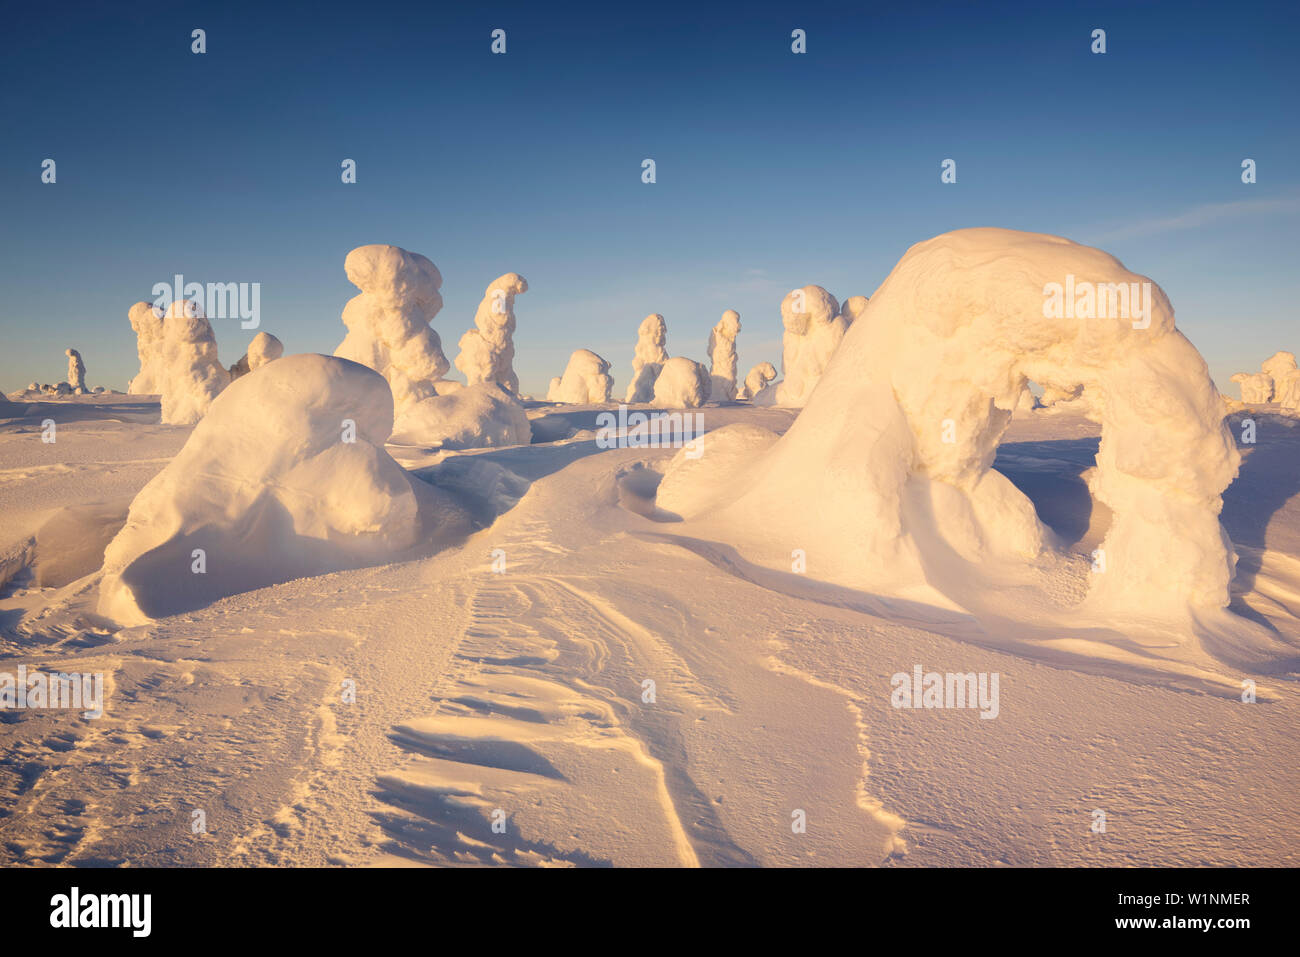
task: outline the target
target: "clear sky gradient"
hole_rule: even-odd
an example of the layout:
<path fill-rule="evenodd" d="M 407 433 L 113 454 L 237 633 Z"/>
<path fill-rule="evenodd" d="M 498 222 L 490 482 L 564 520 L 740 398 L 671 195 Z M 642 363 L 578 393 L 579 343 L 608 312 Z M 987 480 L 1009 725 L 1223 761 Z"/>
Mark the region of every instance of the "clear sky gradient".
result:
<path fill-rule="evenodd" d="M 666 315 L 669 352 L 704 360 L 708 332 L 726 307 L 741 312 L 740 369 L 780 358 L 780 299 L 790 288 L 815 282 L 841 299 L 871 294 L 910 244 L 955 228 L 989 225 L 1053 233 L 1106 249 L 1167 290 L 1181 327 L 1206 357 L 1220 386 L 1280 348 L 1300 352 L 1300 155 L 1296 3 L 1129 3 L 1109 4 L 621 4 L 617 5 L 309 3 L 278 6 L 174 3 L 24 5 L 7 12 L 0 65 L 0 390 L 66 379 L 65 347 L 81 349 L 91 384 L 123 389 L 138 367 L 126 310 L 176 273 L 199 282 L 261 282 L 262 325 L 292 352 L 332 352 L 344 335 L 340 310 L 356 291 L 342 272 L 346 252 L 365 243 L 392 243 L 430 257 L 442 271 L 445 306 L 434 321 L 450 361 L 488 282 L 508 270 L 524 274 L 532 288 L 517 301 L 516 366 L 523 389 L 541 395 L 575 348 L 590 348 L 612 361 L 618 395 L 627 385 L 637 322 L 651 311 Z M 225 319 L 214 322 L 224 365 L 236 362 L 253 333 Z M 488 52 L 493 28 L 507 30 L 507 55 Z M 808 54 L 790 53 L 792 29 L 807 30 Z M 1094 27 L 1107 30 L 1107 54 L 1089 52 Z M 940 184 L 943 159 L 957 160 L 958 183 Z M 207 30 L 207 54 L 190 53 L 193 28 Z M 357 160 L 358 183 L 340 183 L 343 159 Z M 41 184 L 43 159 L 57 160 L 57 184 Z M 1240 162 L 1257 161 L 1258 183 L 1242 184 Z M 655 159 L 658 183 L 641 183 L 641 161 Z"/>

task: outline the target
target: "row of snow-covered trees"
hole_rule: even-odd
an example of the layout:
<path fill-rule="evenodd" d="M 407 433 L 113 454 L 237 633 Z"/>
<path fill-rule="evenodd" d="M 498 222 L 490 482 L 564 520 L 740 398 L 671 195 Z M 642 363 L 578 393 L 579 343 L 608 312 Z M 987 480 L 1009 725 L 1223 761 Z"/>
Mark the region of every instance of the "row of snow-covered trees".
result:
<path fill-rule="evenodd" d="M 518 401 L 519 387 L 514 365 L 515 298 L 529 289 L 526 280 L 516 273 L 507 273 L 488 285 L 471 327 L 461 338 L 455 364 L 466 383 L 445 378 L 450 366 L 432 322 L 442 306 L 440 270 L 426 257 L 391 245 L 375 244 L 356 248 L 345 258 L 346 275 L 361 291 L 346 304 L 341 317 L 348 332 L 334 353 L 380 371 L 392 389 L 398 433 L 428 432 L 432 423 L 452 410 L 446 398 L 468 387 L 484 394 L 457 406 L 491 407 L 513 423 L 521 418 L 501 406 Z M 756 364 L 742 382 L 738 377 L 737 338 L 741 329 L 739 313 L 727 309 L 710 333 L 707 347 L 709 367 L 683 356 L 670 357 L 666 348 L 667 325 L 662 314 L 648 315 L 639 326 L 626 402 L 692 408 L 709 400 L 751 399 L 762 405 L 801 406 L 811 392 L 848 327 L 866 306 L 866 297 L 850 297 L 842 306 L 821 286 L 807 286 L 789 293 L 782 302 L 784 379 L 776 384 L 777 369 L 768 361 Z M 128 388 L 134 394 L 161 394 L 163 423 L 194 424 L 226 385 L 283 354 L 283 344 L 267 332 L 258 333 L 239 362 L 227 369 L 219 363 L 213 330 L 198 303 L 178 299 L 165 313 L 145 301 L 133 306 L 128 315 L 137 340 L 141 369 Z M 552 379 L 547 400 L 568 403 L 603 403 L 612 401 L 614 383 L 609 362 L 588 349 L 574 351 L 563 374 Z"/>
<path fill-rule="evenodd" d="M 27 387 L 23 394 L 47 394 L 57 396 L 86 395 L 93 392 L 98 393 L 106 391 L 103 387 L 90 388 L 86 380 L 86 367 L 79 351 L 73 348 L 69 348 L 64 351 L 68 358 L 68 378 L 54 385 L 32 382 Z"/>
<path fill-rule="evenodd" d="M 739 312 L 727 309 L 710 333 L 707 348 L 710 368 L 685 357 L 670 357 L 666 347 L 667 327 L 662 314 L 650 314 L 640 324 L 634 351 L 632 378 L 625 395 L 626 403 L 646 403 L 675 408 L 698 407 L 711 397 L 716 400 L 751 399 L 757 404 L 799 407 L 805 402 L 851 323 L 866 307 L 867 297 L 850 297 L 842 306 L 821 286 L 807 286 L 788 293 L 781 305 L 784 329 L 782 362 L 785 376 L 781 382 L 772 384 L 778 372 L 769 361 L 756 364 L 742 382 L 737 379 L 738 361 L 736 341 L 741 328 Z M 552 379 L 548 400 L 575 403 L 610 402 L 613 382 L 609 374 L 610 363 L 587 349 L 574 352 L 563 376 Z"/>

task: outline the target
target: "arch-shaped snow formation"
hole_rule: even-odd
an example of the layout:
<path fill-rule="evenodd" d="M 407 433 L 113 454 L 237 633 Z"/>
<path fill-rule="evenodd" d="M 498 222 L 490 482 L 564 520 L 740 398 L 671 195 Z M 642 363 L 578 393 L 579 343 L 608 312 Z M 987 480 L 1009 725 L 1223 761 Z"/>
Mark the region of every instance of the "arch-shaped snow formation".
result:
<path fill-rule="evenodd" d="M 1227 606 L 1235 556 L 1218 519 L 1223 491 L 1236 475 L 1240 457 L 1223 421 L 1223 408 L 1203 358 L 1174 325 L 1173 310 L 1162 289 L 1102 251 L 1049 235 L 980 227 L 948 233 L 911 247 L 852 324 L 800 416 L 780 441 L 740 471 L 706 476 L 717 492 L 695 515 L 724 524 L 761 564 L 789 567 L 791 548 L 807 550 L 809 576 L 878 593 L 968 605 L 974 581 L 1015 587 L 1034 579 L 1051 539 L 1029 500 L 992 466 L 996 449 L 1028 380 L 1065 391 L 1080 387 L 1103 430 L 1096 466 L 1087 476 L 1095 498 L 1111 508 L 1114 517 L 1101 548 L 1105 571 L 1093 576 L 1088 597 L 1075 611 L 1095 620 L 1133 613 L 1151 621 Z"/>

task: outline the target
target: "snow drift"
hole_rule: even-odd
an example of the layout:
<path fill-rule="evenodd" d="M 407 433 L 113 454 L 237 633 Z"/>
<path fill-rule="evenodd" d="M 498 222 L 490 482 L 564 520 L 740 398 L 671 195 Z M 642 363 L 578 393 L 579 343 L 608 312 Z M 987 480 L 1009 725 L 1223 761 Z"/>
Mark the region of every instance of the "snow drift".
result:
<path fill-rule="evenodd" d="M 714 504 L 718 491 L 710 477 L 740 474 L 755 463 L 757 455 L 776 443 L 778 436 L 769 430 L 748 423 L 733 423 L 708 432 L 694 439 L 690 446 L 681 448 L 673 457 L 658 488 L 655 503 L 658 508 L 678 517 L 699 515 Z"/>
<path fill-rule="evenodd" d="M 436 531 L 455 531 L 459 515 L 436 490 L 410 477 L 382 448 L 393 425 L 393 399 L 385 380 L 368 368 L 344 359 L 307 354 L 286 357 L 234 382 L 214 403 L 172 462 L 140 491 L 131 505 L 127 522 L 105 551 L 98 611 L 125 625 L 202 606 L 226 595 L 304 576 L 390 560 Z"/>
<path fill-rule="evenodd" d="M 347 278 L 362 291 L 346 303 L 341 317 L 349 332 L 333 354 L 365 365 L 379 372 L 390 383 L 396 410 L 400 413 L 417 402 L 437 394 L 435 383 L 450 369 L 438 335 L 429 324 L 444 304 L 439 291 L 443 280 L 436 266 L 427 258 L 392 245 L 374 244 L 354 248 L 344 260 Z"/>
<path fill-rule="evenodd" d="M 513 368 L 514 348 L 512 336 L 517 324 L 513 309 L 515 297 L 528 290 L 528 284 L 523 277 L 515 273 L 507 273 L 493 281 L 487 288 L 474 316 L 475 328 L 467 331 L 459 341 L 460 353 L 455 362 L 456 368 L 465 375 L 469 386 L 493 382 L 511 394 L 518 394 L 518 380 Z"/>
<path fill-rule="evenodd" d="M 524 407 L 495 382 L 484 382 L 420 401 L 396 418 L 391 439 L 392 443 L 451 449 L 468 449 L 520 445 L 527 445 L 531 439 L 531 428 Z"/>
<path fill-rule="evenodd" d="M 1223 621 L 1236 559 L 1218 519 L 1222 492 L 1235 476 L 1240 460 L 1205 362 L 1174 324 L 1173 311 L 1163 291 L 1151 283 L 1151 314 L 1136 322 L 1129 318 L 1049 318 L 1044 304 L 1048 288 L 1070 277 L 1094 283 L 1148 283 L 1107 253 L 1057 237 L 999 229 L 969 229 L 948 233 L 914 246 L 905 254 L 849 331 L 805 408 L 782 439 L 752 461 L 706 454 L 693 464 L 700 491 L 673 491 L 687 518 L 711 514 L 703 526 L 739 544 L 759 564 L 789 569 L 792 549 L 805 550 L 809 576 L 874 593 L 911 598 L 932 606 L 990 610 L 989 601 L 1006 600 L 995 614 L 1004 629 L 1037 613 L 1058 640 L 1061 622 L 1122 622 L 1131 636 L 1135 621 Z M 1092 495 L 1113 512 L 1085 601 L 1066 610 L 1043 591 L 1042 568 L 1063 559 L 1028 499 L 992 466 L 997 445 L 1030 378 L 1045 387 L 1084 391 L 1103 428 L 1095 468 L 1085 475 Z M 1217 652 L 1248 658 L 1255 652 L 1217 632 Z M 810 323 L 835 315 L 828 297 L 812 296 Z M 671 468 L 662 483 L 673 490 L 679 483 Z"/>
<path fill-rule="evenodd" d="M 633 361 L 633 375 L 626 394 L 626 403 L 648 403 L 653 399 L 654 384 L 659 375 L 663 365 L 669 358 L 666 349 L 666 322 L 661 314 L 652 314 L 644 318 L 639 326 Z"/>

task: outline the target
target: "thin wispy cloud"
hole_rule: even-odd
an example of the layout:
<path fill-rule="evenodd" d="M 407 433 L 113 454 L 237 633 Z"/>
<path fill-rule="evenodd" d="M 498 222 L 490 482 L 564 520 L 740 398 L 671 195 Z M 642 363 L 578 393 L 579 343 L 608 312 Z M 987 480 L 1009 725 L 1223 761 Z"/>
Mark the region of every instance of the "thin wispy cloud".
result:
<path fill-rule="evenodd" d="M 1300 213 L 1300 194 L 1262 199 L 1198 205 L 1178 215 L 1145 219 L 1123 225 L 1102 233 L 1095 237 L 1094 242 L 1103 242 L 1112 240 L 1194 229 L 1226 220 Z"/>

